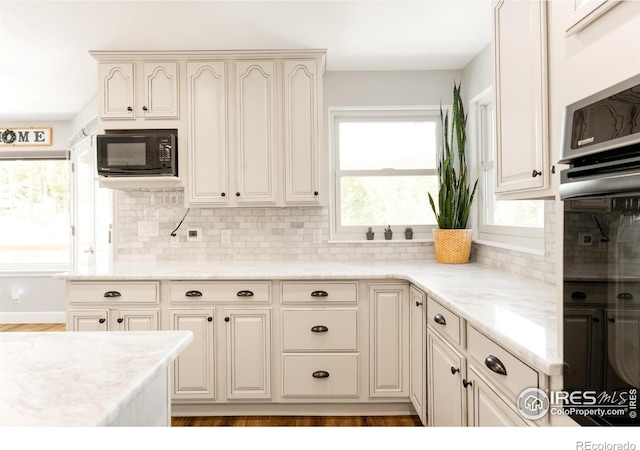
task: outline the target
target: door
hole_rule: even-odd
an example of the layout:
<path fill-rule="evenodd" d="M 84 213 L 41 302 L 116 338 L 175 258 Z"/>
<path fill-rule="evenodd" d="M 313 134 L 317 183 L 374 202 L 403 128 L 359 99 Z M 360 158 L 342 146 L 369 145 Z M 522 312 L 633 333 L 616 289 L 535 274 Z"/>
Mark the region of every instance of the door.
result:
<path fill-rule="evenodd" d="M 122 310 L 115 311 L 117 328 L 118 331 L 155 331 L 159 329 L 158 322 L 158 309 L 136 310 L 120 309 Z"/>
<path fill-rule="evenodd" d="M 144 103 L 142 109 L 142 113 L 145 118 L 178 118 L 179 114 L 178 77 L 178 67 L 177 62 L 172 62 L 154 63 L 148 62 L 143 64 L 144 96 Z"/>
<path fill-rule="evenodd" d="M 586 389 L 601 391 L 602 387 L 603 373 L 603 335 L 604 321 L 602 308 L 586 307 L 585 308 L 565 309 L 563 318 L 565 339 L 564 340 L 566 370 L 563 377 L 563 388 L 568 391 Z"/>
<path fill-rule="evenodd" d="M 227 399 L 260 399 L 271 398 L 271 317 L 269 309 L 254 310 L 226 309 L 225 314 L 226 331 L 227 393 Z"/>
<path fill-rule="evenodd" d="M 275 204 L 277 199 L 276 126 L 275 79 L 275 61 L 243 61 L 235 64 L 235 82 L 236 88 L 235 115 L 236 181 L 236 195 L 238 204 Z"/>
<path fill-rule="evenodd" d="M 410 312 L 410 396 L 413 405 L 422 423 L 426 425 L 426 351 L 426 294 L 412 286 L 410 289 L 410 300 L 409 304 Z"/>
<path fill-rule="evenodd" d="M 104 119 L 134 119 L 134 63 L 100 63 L 99 67 L 100 73 L 100 95 L 101 111 L 100 116 Z"/>
<path fill-rule="evenodd" d="M 466 361 L 464 357 L 441 339 L 438 335 L 429 329 L 427 333 L 427 351 L 428 359 L 427 366 L 429 370 L 428 377 L 428 414 L 430 426 L 453 426 L 457 427 L 466 426 L 466 399 L 464 395 L 462 381 L 463 375 L 466 371 Z"/>
<path fill-rule="evenodd" d="M 112 191 L 98 186 L 96 167 L 95 142 L 95 134 L 84 140 L 72 149 L 73 167 L 73 200 L 74 216 L 73 220 L 74 252 L 74 269 L 107 265 L 111 259 L 112 196 Z"/>
<path fill-rule="evenodd" d="M 211 400 L 215 399 L 214 355 L 214 309 L 184 309 L 184 310 L 170 310 L 170 325 L 172 330 L 187 330 L 192 331 L 194 338 L 187 348 L 176 358 L 173 364 L 173 388 L 172 393 L 174 399 L 206 399 Z"/>
<path fill-rule="evenodd" d="M 108 317 L 108 310 L 101 310 L 93 309 L 91 310 L 69 310 L 67 313 L 67 324 L 66 329 L 69 331 L 107 331 L 109 326 Z"/>
<path fill-rule="evenodd" d="M 471 384 L 467 390 L 469 409 L 469 425 L 476 427 L 501 427 L 528 426 L 526 422 L 516 412 L 509 408 L 506 402 L 483 381 L 477 374 L 472 365 L 469 368 L 469 377 Z"/>

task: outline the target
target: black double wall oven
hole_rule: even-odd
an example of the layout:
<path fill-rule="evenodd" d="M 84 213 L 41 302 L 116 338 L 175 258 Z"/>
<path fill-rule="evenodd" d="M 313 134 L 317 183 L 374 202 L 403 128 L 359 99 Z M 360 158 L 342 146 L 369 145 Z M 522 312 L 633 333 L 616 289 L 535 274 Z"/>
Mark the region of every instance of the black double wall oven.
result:
<path fill-rule="evenodd" d="M 564 390 L 570 392 L 590 392 L 597 406 L 606 406 L 594 412 L 596 408 L 576 410 L 570 416 L 580 424 L 610 426 L 639 425 L 636 395 L 640 387 L 640 74 L 566 107 L 564 116 L 563 143 L 561 162 L 570 166 L 561 173 L 560 196 L 564 205 L 563 267 L 564 271 L 563 322 Z"/>

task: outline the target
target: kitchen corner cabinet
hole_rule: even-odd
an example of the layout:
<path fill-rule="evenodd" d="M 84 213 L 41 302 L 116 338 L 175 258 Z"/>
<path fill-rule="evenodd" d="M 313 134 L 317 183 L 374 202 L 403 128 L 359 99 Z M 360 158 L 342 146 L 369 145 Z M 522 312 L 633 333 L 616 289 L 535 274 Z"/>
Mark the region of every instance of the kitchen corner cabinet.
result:
<path fill-rule="evenodd" d="M 238 206 L 312 206 L 320 204 L 319 182 L 320 178 L 319 153 L 322 136 L 322 76 L 324 69 L 324 57 L 320 54 L 311 59 L 277 57 L 254 59 L 234 59 L 230 57 L 207 61 L 187 61 L 188 150 L 187 154 L 188 176 L 186 197 L 188 205 L 194 207 Z"/>
<path fill-rule="evenodd" d="M 409 308 L 408 304 L 409 292 L 408 286 L 404 285 L 384 284 L 371 284 L 369 290 L 370 314 L 370 397 L 409 397 Z"/>
<path fill-rule="evenodd" d="M 514 199 L 539 198 L 552 195 L 550 188 L 551 169 L 549 159 L 547 65 L 547 33 L 546 2 L 541 0 L 515 1 L 502 0 L 494 3 L 494 58 L 496 129 L 496 193 L 498 197 Z"/>
<path fill-rule="evenodd" d="M 100 119 L 133 119 L 137 118 L 150 119 L 174 119 L 179 117 L 178 102 L 179 97 L 178 66 L 176 61 L 166 62 L 132 62 L 99 63 Z M 141 79 L 137 78 L 139 70 Z"/>
<path fill-rule="evenodd" d="M 425 293 L 414 286 L 410 286 L 409 298 L 410 320 L 410 353 L 409 357 L 410 363 L 410 399 L 417 414 L 423 424 L 427 425 L 427 411 L 426 402 L 427 380 L 426 375 L 427 365 L 426 316 L 426 312 L 427 306 Z"/>

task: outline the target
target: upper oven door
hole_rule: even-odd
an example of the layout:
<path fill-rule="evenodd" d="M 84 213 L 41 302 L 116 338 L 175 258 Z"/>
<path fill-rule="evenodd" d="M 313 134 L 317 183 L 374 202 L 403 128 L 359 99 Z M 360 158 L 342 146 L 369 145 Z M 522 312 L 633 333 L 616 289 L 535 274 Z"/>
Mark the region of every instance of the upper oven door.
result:
<path fill-rule="evenodd" d="M 97 165 L 98 173 L 102 175 L 119 175 L 149 173 L 161 170 L 159 160 L 157 140 L 155 136 L 151 135 L 106 134 L 97 136 Z"/>

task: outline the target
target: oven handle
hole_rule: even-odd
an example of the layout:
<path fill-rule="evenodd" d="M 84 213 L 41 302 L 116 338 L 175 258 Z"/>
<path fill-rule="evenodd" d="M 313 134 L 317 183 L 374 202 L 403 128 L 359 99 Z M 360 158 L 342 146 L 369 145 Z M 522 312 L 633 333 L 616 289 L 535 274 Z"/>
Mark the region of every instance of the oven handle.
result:
<path fill-rule="evenodd" d="M 586 197 L 597 197 L 612 196 L 616 194 L 640 194 L 640 178 L 637 172 L 595 178 L 591 178 L 575 181 L 566 181 L 563 179 L 559 187 L 559 192 L 561 200 L 565 200 Z"/>

